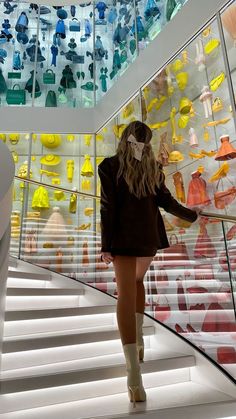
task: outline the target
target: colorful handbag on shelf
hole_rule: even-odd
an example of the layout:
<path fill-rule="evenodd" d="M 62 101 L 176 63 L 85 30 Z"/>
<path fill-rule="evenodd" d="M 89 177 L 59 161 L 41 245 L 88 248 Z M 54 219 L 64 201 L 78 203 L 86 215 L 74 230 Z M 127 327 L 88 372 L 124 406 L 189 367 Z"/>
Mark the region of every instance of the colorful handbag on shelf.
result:
<path fill-rule="evenodd" d="M 77 18 L 73 18 L 69 23 L 69 30 L 72 32 L 80 32 L 80 23 Z"/>
<path fill-rule="evenodd" d="M 169 241 L 170 243 L 170 247 L 162 250 L 161 253 L 156 254 L 156 259 L 160 264 L 161 262 L 161 266 L 166 268 L 168 267 L 172 268 L 182 266 L 188 264 L 189 260 L 186 244 L 178 239 L 178 237 L 174 234 L 173 233 L 170 237 Z"/>
<path fill-rule="evenodd" d="M 15 84 L 12 89 L 7 89 L 6 97 L 6 101 L 8 105 L 25 105 L 26 103 L 26 93 L 24 89 L 21 89 L 19 85 L 17 84 Z"/>
<path fill-rule="evenodd" d="M 43 83 L 46 84 L 55 84 L 55 74 L 52 69 L 47 69 L 45 73 L 43 75 Z"/>

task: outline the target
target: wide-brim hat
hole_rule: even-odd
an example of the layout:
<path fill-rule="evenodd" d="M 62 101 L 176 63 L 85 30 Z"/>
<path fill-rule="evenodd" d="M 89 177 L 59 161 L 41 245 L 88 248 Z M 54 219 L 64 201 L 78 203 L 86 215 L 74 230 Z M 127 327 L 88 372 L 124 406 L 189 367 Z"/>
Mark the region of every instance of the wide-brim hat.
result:
<path fill-rule="evenodd" d="M 58 134 L 41 134 L 40 138 L 41 142 L 46 148 L 53 149 L 58 147 L 61 143 L 61 136 Z"/>
<path fill-rule="evenodd" d="M 41 156 L 40 163 L 44 165 L 53 166 L 58 165 L 61 161 L 61 157 L 57 155 L 49 154 L 47 155 L 46 155 L 42 157 Z"/>
<path fill-rule="evenodd" d="M 184 160 L 184 157 L 182 153 L 176 150 L 173 151 L 169 154 L 169 158 L 168 159 L 169 163 L 174 163 L 179 162 Z"/>

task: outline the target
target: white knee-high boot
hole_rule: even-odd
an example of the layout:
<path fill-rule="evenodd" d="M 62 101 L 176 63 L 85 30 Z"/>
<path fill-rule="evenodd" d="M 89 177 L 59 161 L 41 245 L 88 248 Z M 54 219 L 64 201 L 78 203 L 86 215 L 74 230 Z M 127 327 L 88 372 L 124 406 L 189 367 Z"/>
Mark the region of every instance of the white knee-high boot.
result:
<path fill-rule="evenodd" d="M 143 327 L 144 315 L 140 313 L 136 313 L 136 335 L 137 349 L 138 353 L 139 361 L 143 362 L 144 356 L 144 348 L 143 331 Z"/>
<path fill-rule="evenodd" d="M 136 402 L 142 402 L 146 400 L 146 395 L 145 391 L 143 387 L 138 356 L 136 343 L 132 344 L 127 344 L 123 346 L 123 349 L 126 361 L 127 379 L 127 383 L 130 401 L 133 402 L 134 408 Z"/>

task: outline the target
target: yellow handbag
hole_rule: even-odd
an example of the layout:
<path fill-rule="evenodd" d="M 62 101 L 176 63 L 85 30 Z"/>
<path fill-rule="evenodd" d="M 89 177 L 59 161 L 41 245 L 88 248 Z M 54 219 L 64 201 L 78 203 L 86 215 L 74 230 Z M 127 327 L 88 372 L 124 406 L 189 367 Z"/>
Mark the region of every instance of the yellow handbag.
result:
<path fill-rule="evenodd" d="M 90 155 L 85 155 L 84 159 L 85 159 L 81 169 L 81 175 L 87 177 L 92 177 L 94 175 L 94 171 L 92 166 L 91 159 Z"/>
<path fill-rule="evenodd" d="M 216 113 L 222 110 L 223 110 L 223 101 L 220 99 L 222 98 L 216 97 L 213 102 L 212 109 L 213 112 Z"/>
<path fill-rule="evenodd" d="M 225 73 L 223 72 L 222 71 L 219 75 L 210 81 L 210 87 L 212 91 L 216 91 L 218 89 L 225 79 Z"/>
<path fill-rule="evenodd" d="M 220 41 L 216 38 L 212 38 L 214 39 L 209 40 L 204 47 L 205 54 L 210 55 L 213 51 L 220 46 Z"/>
<path fill-rule="evenodd" d="M 63 191 L 59 190 L 55 190 L 54 193 L 54 199 L 58 201 L 62 201 L 66 199 L 66 197 Z"/>

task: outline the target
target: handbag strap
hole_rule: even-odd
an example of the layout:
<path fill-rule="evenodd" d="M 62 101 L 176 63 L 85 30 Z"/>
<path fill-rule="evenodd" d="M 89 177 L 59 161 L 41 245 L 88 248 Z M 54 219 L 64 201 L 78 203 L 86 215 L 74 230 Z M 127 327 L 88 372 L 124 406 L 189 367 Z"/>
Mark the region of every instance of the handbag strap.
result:
<path fill-rule="evenodd" d="M 54 74 L 54 73 L 52 69 L 48 69 L 47 68 L 46 73 L 49 73 Z"/>
<path fill-rule="evenodd" d="M 16 84 L 13 86 L 13 90 L 20 90 L 20 85 L 18 84 Z M 19 89 L 14 89 L 17 87 Z"/>

